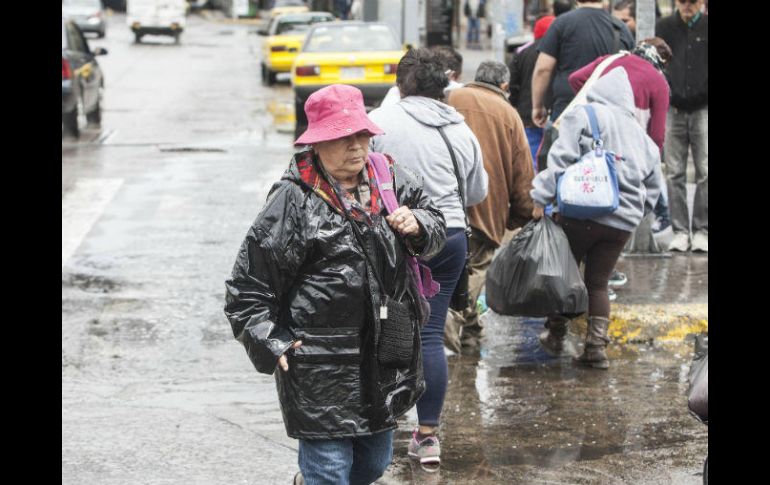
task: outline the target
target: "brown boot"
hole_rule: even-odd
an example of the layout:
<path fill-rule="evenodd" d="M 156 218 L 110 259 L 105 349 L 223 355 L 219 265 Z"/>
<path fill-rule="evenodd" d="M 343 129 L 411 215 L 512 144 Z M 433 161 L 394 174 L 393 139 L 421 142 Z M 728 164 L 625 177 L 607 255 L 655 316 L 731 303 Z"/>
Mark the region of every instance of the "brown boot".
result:
<path fill-rule="evenodd" d="M 564 347 L 570 319 L 559 315 L 549 317 L 545 323 L 546 331 L 540 334 L 539 339 L 541 344 L 548 353 L 552 355 L 560 355 L 564 351 Z"/>
<path fill-rule="evenodd" d="M 579 364 L 589 366 L 594 368 L 606 370 L 609 366 L 609 362 L 605 350 L 609 342 L 608 329 L 610 323 L 609 319 L 601 317 L 589 317 L 588 324 L 588 328 L 583 353 L 573 360 Z"/>

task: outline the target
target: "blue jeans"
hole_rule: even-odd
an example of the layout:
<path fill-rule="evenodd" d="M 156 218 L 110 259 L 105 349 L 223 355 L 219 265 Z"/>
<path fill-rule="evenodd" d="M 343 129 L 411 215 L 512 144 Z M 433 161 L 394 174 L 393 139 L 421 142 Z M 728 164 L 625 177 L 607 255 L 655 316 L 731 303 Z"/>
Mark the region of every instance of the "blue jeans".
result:
<path fill-rule="evenodd" d="M 533 162 L 533 168 L 536 175 L 538 173 L 537 158 L 537 152 L 540 145 L 542 141 L 544 132 L 543 128 L 535 127 L 526 127 L 525 130 L 531 153 Z"/>
<path fill-rule="evenodd" d="M 440 292 L 428 300 L 431 308 L 429 320 L 421 330 L 425 391 L 416 404 L 419 424 L 426 426 L 438 426 L 448 383 L 448 370 L 446 356 L 444 352 L 444 329 L 450 302 L 465 263 L 467 248 L 467 241 L 463 228 L 449 228 L 447 232 L 447 237 L 444 249 L 427 262 L 434 280 L 440 283 Z"/>
<path fill-rule="evenodd" d="M 323 440 L 310 440 L 300 439 L 298 461 L 300 470 L 307 485 L 369 485 L 382 476 L 391 462 L 393 453 L 393 429 L 366 436 L 339 439 Z"/>
<path fill-rule="evenodd" d="M 479 44 L 480 26 L 480 19 L 472 17 L 468 17 L 467 44 Z"/>

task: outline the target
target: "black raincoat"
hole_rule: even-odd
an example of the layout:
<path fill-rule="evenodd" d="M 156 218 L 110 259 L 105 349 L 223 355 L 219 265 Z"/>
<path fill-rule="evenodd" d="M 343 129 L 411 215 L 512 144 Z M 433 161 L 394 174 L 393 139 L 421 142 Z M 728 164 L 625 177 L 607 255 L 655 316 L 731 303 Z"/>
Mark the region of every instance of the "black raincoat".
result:
<path fill-rule="evenodd" d="M 242 245 L 230 279 L 226 283 L 226 312 L 236 339 L 243 343 L 250 359 L 259 372 L 269 374 L 274 372 L 285 425 L 289 437 L 305 439 L 331 439 L 368 435 L 396 427 L 396 418 L 412 407 L 424 390 L 419 331 L 415 331 L 413 360 L 407 369 L 385 368 L 378 364 L 375 347 L 379 329 L 379 293 L 376 279 L 367 270 L 365 257 L 346 216 L 305 180 L 297 162 L 311 160 L 314 168 L 318 163 L 308 151 L 296 155 L 281 180 L 273 186 L 264 207 L 249 231 Z M 408 284 L 405 260 L 408 250 L 403 239 L 387 226 L 384 209 L 372 218 L 373 226 L 365 222 L 356 222 L 377 265 L 388 295 L 413 299 L 414 285 Z M 395 165 L 396 194 L 399 204 L 410 207 L 423 230 L 421 256 L 426 258 L 439 253 L 445 242 L 445 219 L 422 189 L 422 183 L 410 172 Z M 297 340 L 304 341 L 301 347 L 287 352 L 289 371 L 276 370 L 278 358 Z"/>

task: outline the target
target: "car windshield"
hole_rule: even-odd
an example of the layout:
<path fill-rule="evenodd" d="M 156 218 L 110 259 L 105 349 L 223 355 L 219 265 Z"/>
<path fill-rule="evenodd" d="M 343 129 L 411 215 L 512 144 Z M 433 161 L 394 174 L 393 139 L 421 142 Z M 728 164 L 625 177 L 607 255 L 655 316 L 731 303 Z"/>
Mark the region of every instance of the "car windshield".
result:
<path fill-rule="evenodd" d="M 392 32 L 388 26 L 375 24 L 374 25 L 360 24 L 359 25 L 323 26 L 317 27 L 313 30 L 304 47 L 303 52 L 350 52 L 373 51 L 386 51 L 401 50 Z"/>
<path fill-rule="evenodd" d="M 333 17 L 321 16 L 316 16 L 312 17 L 300 17 L 280 20 L 277 26 L 275 34 L 301 33 L 306 32 L 310 29 L 311 25 L 321 22 L 327 22 L 333 20 Z"/>
<path fill-rule="evenodd" d="M 63 0 L 62 6 L 66 6 L 87 7 L 92 7 L 97 9 L 101 9 L 101 0 Z"/>

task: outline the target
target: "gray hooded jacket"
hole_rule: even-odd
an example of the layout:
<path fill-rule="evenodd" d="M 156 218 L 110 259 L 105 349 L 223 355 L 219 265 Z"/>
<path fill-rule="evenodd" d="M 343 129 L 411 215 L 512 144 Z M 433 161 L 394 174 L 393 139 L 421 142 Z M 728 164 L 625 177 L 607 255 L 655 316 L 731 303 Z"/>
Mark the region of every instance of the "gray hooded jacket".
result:
<path fill-rule="evenodd" d="M 587 101 L 594 107 L 604 148 L 625 158 L 615 163 L 619 186 L 619 206 L 615 212 L 593 219 L 598 223 L 629 232 L 634 231 L 645 214 L 653 209 L 661 192 L 662 176 L 660 165 L 660 154 L 657 146 L 635 119 L 634 97 L 625 69 L 617 68 L 602 76 L 587 93 Z M 591 150 L 592 142 L 590 125 L 587 114 L 579 105 L 563 116 L 558 137 L 549 151 L 547 169 L 539 173 L 533 181 L 532 198 L 541 205 L 545 206 L 555 201 L 557 181 L 568 166 L 578 161 L 582 155 Z"/>
<path fill-rule="evenodd" d="M 423 189 L 445 216 L 447 228 L 465 228 L 465 220 L 459 195 L 458 185 L 449 151 L 436 127 L 442 127 L 454 150 L 465 192 L 466 206 L 478 204 L 487 197 L 488 177 L 483 164 L 481 149 L 477 138 L 464 121 L 464 117 L 451 106 L 430 98 L 418 96 L 409 96 L 392 105 L 378 108 L 369 113 L 370 119 L 384 130 L 384 134 L 371 138 L 370 150 L 390 154 L 397 164 L 407 167 L 423 179 Z"/>

